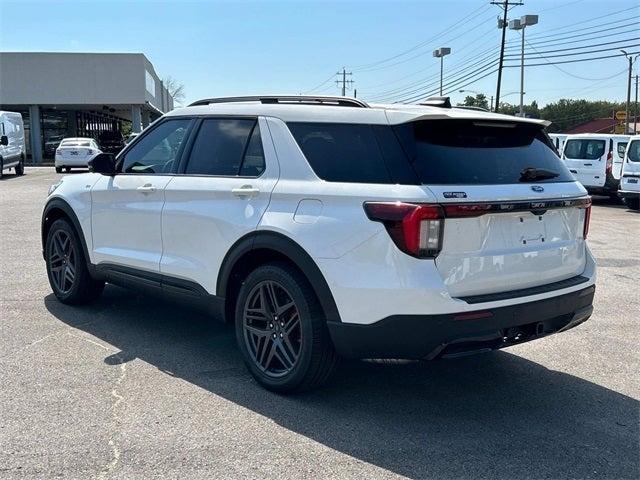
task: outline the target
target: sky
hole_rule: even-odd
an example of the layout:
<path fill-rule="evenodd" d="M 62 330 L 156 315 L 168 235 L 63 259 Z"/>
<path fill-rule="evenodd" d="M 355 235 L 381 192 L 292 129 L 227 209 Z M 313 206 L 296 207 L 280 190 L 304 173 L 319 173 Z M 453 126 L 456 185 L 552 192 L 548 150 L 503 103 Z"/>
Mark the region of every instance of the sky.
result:
<path fill-rule="evenodd" d="M 500 33 L 496 21 L 501 9 L 486 0 L 358 1 L 175 1 L 63 1 L 0 0 L 0 51 L 103 52 L 144 52 L 161 78 L 171 76 L 185 85 L 186 103 L 208 97 L 277 93 L 341 94 L 334 73 L 346 68 L 358 97 L 370 101 L 406 101 L 423 94 L 438 94 L 439 60 L 431 55 L 434 49 L 445 46 L 453 50 L 444 60 L 444 91 L 456 102 L 464 98 L 461 88 L 494 96 L 497 76 L 491 63 L 499 57 Z M 525 103 L 535 100 L 541 105 L 563 98 L 620 101 L 626 99 L 628 64 L 617 48 L 628 45 L 627 51 L 640 52 L 640 0 L 524 0 L 524 5 L 511 8 L 509 19 L 528 14 L 539 14 L 539 23 L 526 29 L 527 50 L 535 49 L 547 58 L 529 62 L 542 64 L 525 68 Z M 507 30 L 508 66 L 503 71 L 502 100 L 518 104 L 520 83 L 520 32 Z M 593 61 L 548 65 L 552 62 L 599 56 L 608 57 Z M 576 53 L 586 45 L 593 45 L 586 50 L 604 50 L 581 56 L 556 56 Z"/>

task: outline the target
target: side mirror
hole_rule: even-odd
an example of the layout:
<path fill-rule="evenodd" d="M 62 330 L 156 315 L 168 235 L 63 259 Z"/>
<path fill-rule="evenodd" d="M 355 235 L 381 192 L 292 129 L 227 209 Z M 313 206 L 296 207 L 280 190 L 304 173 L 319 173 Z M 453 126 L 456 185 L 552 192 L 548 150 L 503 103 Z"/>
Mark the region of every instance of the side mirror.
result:
<path fill-rule="evenodd" d="M 91 172 L 99 173 L 103 175 L 107 175 L 112 176 L 116 174 L 116 163 L 114 154 L 105 153 L 101 153 L 87 163 Z"/>
<path fill-rule="evenodd" d="M 5 146 L 7 146 L 9 143 L 8 138 L 6 135 L 2 135 L 1 137 L 0 135 L 0 145 Z"/>

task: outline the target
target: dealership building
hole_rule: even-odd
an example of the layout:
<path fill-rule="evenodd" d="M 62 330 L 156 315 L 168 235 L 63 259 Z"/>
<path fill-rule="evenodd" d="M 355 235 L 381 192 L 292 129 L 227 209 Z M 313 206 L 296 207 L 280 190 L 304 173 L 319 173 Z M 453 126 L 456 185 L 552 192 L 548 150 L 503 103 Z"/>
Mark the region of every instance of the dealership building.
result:
<path fill-rule="evenodd" d="M 16 111 L 22 113 L 28 154 L 36 164 L 44 158 L 51 158 L 60 139 L 66 137 L 83 136 L 97 138 L 100 133 L 106 131 L 127 131 L 138 132 L 164 113 L 173 109 L 173 99 L 156 73 L 150 61 L 141 53 L 38 53 L 0 52 L 0 110 Z"/>

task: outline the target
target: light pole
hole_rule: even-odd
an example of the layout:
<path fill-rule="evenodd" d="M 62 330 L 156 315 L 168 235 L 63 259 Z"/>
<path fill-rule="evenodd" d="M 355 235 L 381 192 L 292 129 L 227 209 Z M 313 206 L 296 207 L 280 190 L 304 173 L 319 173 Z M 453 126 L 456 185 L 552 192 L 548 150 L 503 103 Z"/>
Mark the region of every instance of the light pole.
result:
<path fill-rule="evenodd" d="M 440 96 L 444 95 L 443 94 L 443 57 L 451 53 L 451 48 L 447 47 L 442 47 L 433 51 L 433 57 L 440 58 Z"/>
<path fill-rule="evenodd" d="M 524 115 L 524 61 L 525 37 L 525 27 L 534 25 L 538 23 L 538 15 L 524 15 L 519 19 L 509 20 L 509 29 L 514 30 L 521 30 L 521 68 L 520 91 L 520 105 L 519 114 L 522 118 Z"/>
<path fill-rule="evenodd" d="M 626 107 L 625 130 L 625 134 L 630 134 L 629 123 L 629 112 L 631 93 L 631 89 L 632 69 L 633 63 L 640 55 L 639 54 L 633 57 L 624 50 L 620 50 L 625 56 L 628 60 L 629 65 L 628 70 L 628 79 L 627 94 Z M 634 122 L 634 134 L 636 126 Z"/>
<path fill-rule="evenodd" d="M 480 95 L 481 94 L 485 96 L 486 99 L 486 95 L 481 92 L 470 90 L 461 89 L 460 91 L 459 89 L 459 93 L 472 93 L 476 95 Z M 490 97 L 490 111 L 493 111 L 493 100 L 494 98 L 492 94 Z"/>

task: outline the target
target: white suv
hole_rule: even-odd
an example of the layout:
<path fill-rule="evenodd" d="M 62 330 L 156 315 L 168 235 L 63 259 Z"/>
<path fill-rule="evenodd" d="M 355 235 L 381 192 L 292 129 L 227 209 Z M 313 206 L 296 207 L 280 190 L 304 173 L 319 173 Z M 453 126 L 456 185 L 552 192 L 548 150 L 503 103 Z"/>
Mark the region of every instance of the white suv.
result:
<path fill-rule="evenodd" d="M 591 201 L 557 156 L 544 129 L 545 122 L 451 107 L 447 98 L 434 99 L 423 105 L 369 105 L 351 98 L 270 96 L 202 100 L 168 114 L 144 131 L 115 158 L 105 153 L 92 160 L 92 173 L 67 177 L 52 187 L 42 218 L 43 251 L 51 287 L 61 302 L 76 304 L 96 299 L 107 282 L 179 299 L 208 309 L 221 319 L 234 323 L 238 345 L 251 374 L 265 387 L 279 391 L 307 390 L 324 382 L 340 357 L 435 359 L 500 348 L 568 329 L 590 318 L 595 287 L 595 263 L 586 244 Z"/>

